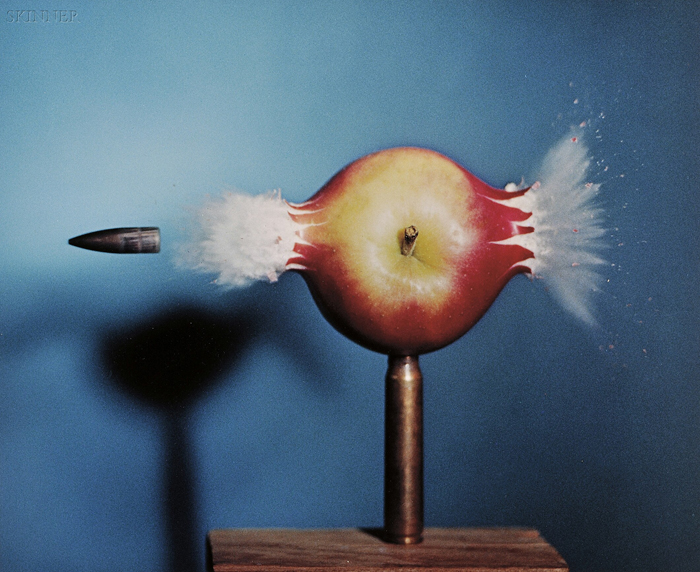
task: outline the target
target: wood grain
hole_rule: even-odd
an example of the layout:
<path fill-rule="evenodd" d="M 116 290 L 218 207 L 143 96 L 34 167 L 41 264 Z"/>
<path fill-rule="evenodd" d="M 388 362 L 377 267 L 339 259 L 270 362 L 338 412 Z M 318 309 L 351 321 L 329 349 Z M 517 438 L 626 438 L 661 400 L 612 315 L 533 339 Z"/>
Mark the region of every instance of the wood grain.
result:
<path fill-rule="evenodd" d="M 488 572 L 532 572 L 537 571 L 566 572 L 569 568 L 556 550 L 544 540 L 536 530 L 519 528 L 429 528 L 424 531 L 424 541 L 417 545 L 400 546 L 384 543 L 374 533 L 357 529 L 305 530 L 287 529 L 243 529 L 210 531 L 207 540 L 207 570 L 215 572 L 292 572 L 370 572 L 380 570 L 402 572 L 437 572 L 441 571 Z"/>

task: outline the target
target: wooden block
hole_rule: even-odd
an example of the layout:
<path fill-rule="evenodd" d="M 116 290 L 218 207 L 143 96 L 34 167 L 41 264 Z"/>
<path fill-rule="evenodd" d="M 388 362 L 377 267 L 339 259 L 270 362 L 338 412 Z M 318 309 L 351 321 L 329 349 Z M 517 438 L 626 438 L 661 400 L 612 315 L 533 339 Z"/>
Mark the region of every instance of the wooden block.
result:
<path fill-rule="evenodd" d="M 374 572 L 378 570 L 402 572 L 437 572 L 441 571 L 486 572 L 532 572 L 536 571 L 565 572 L 569 570 L 565 562 L 553 547 L 546 542 L 536 530 L 517 528 L 429 528 L 424 531 L 424 540 L 421 544 L 402 546 L 383 543 L 373 531 L 354 529 L 306 530 L 280 529 L 242 529 L 210 531 L 207 538 L 207 570 L 211 572 L 260 572 L 264 571 L 285 572 Z"/>

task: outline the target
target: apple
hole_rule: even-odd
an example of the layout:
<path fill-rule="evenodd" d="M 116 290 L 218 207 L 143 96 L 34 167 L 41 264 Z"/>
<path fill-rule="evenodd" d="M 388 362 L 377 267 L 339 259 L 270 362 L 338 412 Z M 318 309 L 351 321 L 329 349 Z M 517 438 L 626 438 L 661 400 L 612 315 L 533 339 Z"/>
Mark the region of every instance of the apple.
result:
<path fill-rule="evenodd" d="M 533 230 L 523 223 L 531 214 L 507 205 L 509 201 L 524 194 L 526 190 L 510 192 L 490 187 L 453 161 L 436 152 L 420 148 L 392 148 L 366 156 L 343 168 L 306 203 L 290 206 L 290 215 L 299 226 L 297 243 L 286 267 L 303 275 L 321 312 L 337 330 L 366 348 L 393 355 L 417 355 L 436 350 L 458 339 L 480 319 L 504 286 L 516 273 L 530 271 L 522 262 L 534 256 L 532 252 L 517 244 L 499 244 L 504 240 Z"/>
<path fill-rule="evenodd" d="M 603 212 L 594 203 L 600 185 L 585 181 L 590 161 L 578 131 L 555 144 L 543 162 L 540 181 L 525 189 L 511 183 L 503 190 L 489 186 L 454 161 L 432 150 L 410 147 L 383 150 L 358 159 L 333 176 L 310 200 L 300 204 L 287 203 L 278 192 L 252 196 L 234 192 L 206 204 L 198 213 L 200 233 L 182 253 L 187 266 L 217 274 L 220 285 L 239 286 L 264 278 L 274 282 L 281 273 L 292 270 L 302 275 L 322 313 L 337 330 L 368 349 L 395 356 L 418 355 L 437 350 L 458 339 L 482 317 L 508 281 L 519 272 L 544 278 L 551 292 L 573 315 L 590 324 L 594 323 L 590 300 L 602 280 L 595 268 L 605 262 L 595 254 L 603 245 Z"/>

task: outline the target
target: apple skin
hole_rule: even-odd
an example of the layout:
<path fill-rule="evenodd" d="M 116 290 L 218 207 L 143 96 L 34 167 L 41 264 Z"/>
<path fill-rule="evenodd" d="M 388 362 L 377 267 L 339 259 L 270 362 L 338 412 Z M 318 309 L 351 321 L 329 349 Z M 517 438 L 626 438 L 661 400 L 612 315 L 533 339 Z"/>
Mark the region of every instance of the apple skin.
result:
<path fill-rule="evenodd" d="M 516 274 L 530 270 L 523 262 L 533 257 L 533 252 L 516 244 L 497 244 L 518 234 L 532 232 L 526 221 L 531 214 L 507 205 L 508 200 L 523 195 L 528 189 L 510 192 L 491 187 L 445 156 L 427 149 L 404 147 L 384 150 L 358 159 L 333 176 L 309 201 L 298 205 L 290 204 L 290 216 L 300 225 L 299 238 L 287 266 L 303 276 L 320 310 L 332 326 L 352 340 L 371 350 L 392 355 L 419 355 L 442 348 L 462 336 L 483 316 L 507 282 Z M 413 254 L 406 256 L 400 252 L 404 228 L 414 225 L 419 232 Z"/>

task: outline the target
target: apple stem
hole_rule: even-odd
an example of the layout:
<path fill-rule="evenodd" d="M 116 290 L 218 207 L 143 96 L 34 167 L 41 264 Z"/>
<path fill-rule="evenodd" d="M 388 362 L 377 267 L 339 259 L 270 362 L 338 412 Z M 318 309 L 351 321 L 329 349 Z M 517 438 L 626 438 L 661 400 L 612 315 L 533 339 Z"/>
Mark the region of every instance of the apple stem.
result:
<path fill-rule="evenodd" d="M 411 256 L 414 252 L 416 240 L 418 235 L 418 231 L 415 226 L 411 225 L 411 226 L 405 228 L 404 235 L 401 246 L 401 254 L 405 256 Z"/>

